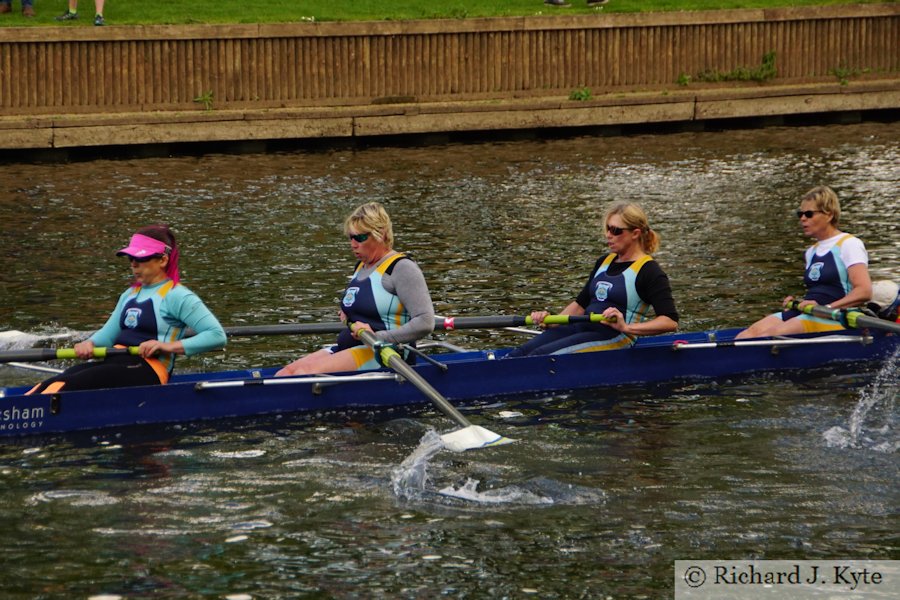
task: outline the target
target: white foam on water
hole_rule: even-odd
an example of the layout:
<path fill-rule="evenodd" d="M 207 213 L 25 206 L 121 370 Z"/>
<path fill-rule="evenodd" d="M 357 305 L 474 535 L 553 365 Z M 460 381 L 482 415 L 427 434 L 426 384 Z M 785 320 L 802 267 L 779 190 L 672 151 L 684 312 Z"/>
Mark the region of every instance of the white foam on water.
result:
<path fill-rule="evenodd" d="M 499 411 L 498 416 L 504 419 L 516 418 L 524 416 L 524 413 L 517 411 Z"/>
<path fill-rule="evenodd" d="M 846 448 L 852 446 L 852 438 L 850 432 L 845 428 L 838 426 L 834 426 L 823 433 L 823 437 L 825 440 L 827 446 L 833 448 Z"/>
<path fill-rule="evenodd" d="M 438 491 L 444 495 L 482 504 L 513 504 L 536 505 L 550 505 L 556 503 L 553 499 L 516 486 L 512 486 L 480 492 L 476 489 L 480 482 L 469 478 L 462 486 L 457 488 L 449 486 Z"/>
<path fill-rule="evenodd" d="M 232 459 L 255 458 L 265 455 L 267 451 L 261 450 L 248 450 L 244 451 L 235 451 L 231 452 L 227 451 L 213 451 L 210 455 L 216 458 Z"/>
<path fill-rule="evenodd" d="M 252 530 L 269 528 L 273 526 L 271 522 L 264 520 L 257 521 L 250 521 L 233 524 L 232 528 L 236 531 L 247 531 Z"/>
<path fill-rule="evenodd" d="M 833 426 L 822 434 L 827 446 L 833 448 L 860 448 L 889 453 L 896 452 L 900 446 L 900 439 L 894 427 L 896 401 L 900 391 L 900 348 L 886 362 L 871 385 L 861 391 L 860 398 L 849 419 L 847 427 Z"/>
<path fill-rule="evenodd" d="M 73 506 L 105 506 L 119 503 L 119 500 L 104 492 L 100 492 L 88 490 L 50 490 L 33 495 L 29 500 L 29 504 L 56 502 L 61 501 Z"/>
<path fill-rule="evenodd" d="M 441 495 L 483 505 L 503 505 L 547 506 L 558 505 L 572 506 L 579 505 L 597 505 L 605 502 L 608 496 L 603 490 L 560 481 L 544 477 L 536 477 L 525 481 L 500 487 L 486 485 L 484 490 L 479 490 L 480 481 L 470 478 L 460 486 L 448 486 L 438 491 Z"/>
<path fill-rule="evenodd" d="M 250 538 L 246 535 L 239 535 L 227 538 L 226 537 L 225 543 L 235 543 L 245 541 L 249 539 Z"/>

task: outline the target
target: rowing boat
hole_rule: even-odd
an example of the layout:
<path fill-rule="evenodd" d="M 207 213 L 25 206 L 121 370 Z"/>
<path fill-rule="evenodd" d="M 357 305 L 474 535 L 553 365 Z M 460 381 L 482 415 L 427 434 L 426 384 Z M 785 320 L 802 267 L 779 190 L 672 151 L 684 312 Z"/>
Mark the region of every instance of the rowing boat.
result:
<path fill-rule="evenodd" d="M 682 380 L 713 379 L 760 372 L 809 372 L 831 367 L 848 369 L 875 368 L 900 354 L 900 335 L 871 330 L 753 340 L 734 340 L 739 329 L 641 337 L 633 347 L 612 351 L 503 359 L 508 349 L 432 353 L 437 365 L 420 359 L 413 371 L 455 405 L 483 402 L 490 399 Z M 0 388 L 0 436 L 19 436 L 105 429 L 137 425 L 179 423 L 260 415 L 327 412 L 360 409 L 373 411 L 427 403 L 427 399 L 400 374 L 388 370 L 320 376 L 274 377 L 275 367 L 221 372 L 175 374 L 167 385 L 65 392 L 47 395 L 24 395 L 28 387 Z"/>

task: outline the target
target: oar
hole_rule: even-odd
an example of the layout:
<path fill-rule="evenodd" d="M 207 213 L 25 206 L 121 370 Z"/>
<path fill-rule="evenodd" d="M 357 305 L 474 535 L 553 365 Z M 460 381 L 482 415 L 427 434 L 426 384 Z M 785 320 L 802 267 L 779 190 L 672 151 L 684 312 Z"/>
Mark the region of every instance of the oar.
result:
<path fill-rule="evenodd" d="M 455 407 L 407 364 L 401 355 L 389 345 L 382 345 L 371 331 L 365 330 L 359 332 L 360 338 L 376 352 L 380 354 L 381 361 L 402 376 L 420 391 L 446 415 L 455 421 L 462 428 L 441 436 L 442 440 L 447 448 L 456 451 L 506 444 L 515 441 L 470 423 Z"/>
<path fill-rule="evenodd" d="M 322 334 L 339 333 L 348 326 L 342 322 L 323 322 L 319 323 L 286 324 L 249 326 L 240 326 L 224 327 L 227 336 L 281 335 Z M 496 316 L 466 317 L 435 317 L 435 329 L 446 331 L 458 329 L 482 329 L 516 327 L 534 324 L 530 316 L 514 316 L 498 315 Z M 554 325 L 581 322 L 604 322 L 609 320 L 598 314 L 574 315 L 550 315 L 544 319 L 544 323 Z M 189 329 L 187 335 L 195 335 Z"/>
<path fill-rule="evenodd" d="M 348 326 L 342 322 L 323 322 L 321 323 L 283 324 L 273 325 L 241 326 L 223 327 L 227 336 L 235 336 L 277 335 L 324 334 L 339 333 Z M 189 337 L 196 333 L 189 329 L 186 333 Z"/>
<path fill-rule="evenodd" d="M 75 359 L 79 358 L 76 354 L 74 348 L 62 348 L 58 349 L 50 348 L 38 348 L 36 349 L 30 349 L 11 351 L 4 351 L 0 352 L 0 363 L 44 361 L 62 359 Z M 97 347 L 93 349 L 93 358 L 104 358 L 111 355 L 120 354 L 130 354 L 135 355 L 139 353 L 139 348 L 135 346 L 124 348 L 113 348 Z"/>
<path fill-rule="evenodd" d="M 800 301 L 792 299 L 788 307 L 816 317 L 830 319 L 855 329 L 871 328 L 900 333 L 900 324 L 875 317 L 870 317 L 857 310 L 834 309 L 819 305 L 808 305 L 800 307 Z"/>
<path fill-rule="evenodd" d="M 499 315 L 495 316 L 471 317 L 436 317 L 435 329 L 448 331 L 456 329 L 467 329 L 520 327 L 524 325 L 535 325 L 530 316 L 510 316 Z M 549 325 L 561 325 L 582 322 L 591 322 L 598 323 L 611 321 L 600 314 L 587 314 L 583 315 L 549 315 L 542 321 Z"/>

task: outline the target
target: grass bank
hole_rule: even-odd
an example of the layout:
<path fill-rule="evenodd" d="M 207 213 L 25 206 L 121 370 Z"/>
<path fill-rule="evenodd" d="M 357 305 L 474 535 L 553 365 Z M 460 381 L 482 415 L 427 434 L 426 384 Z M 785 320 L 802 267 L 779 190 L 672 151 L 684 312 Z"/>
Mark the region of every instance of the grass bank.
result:
<path fill-rule="evenodd" d="M 605 5 L 593 8 L 587 7 L 586 0 L 570 0 L 571 7 L 546 6 L 542 0 L 504 0 L 500 2 L 486 2 L 482 0 L 450 0 L 442 2 L 431 0 L 365 0 L 338 2 L 325 2 L 321 0 L 268 0 L 256 4 L 238 0 L 194 0 L 190 2 L 171 0 L 158 0 L 151 2 L 124 2 L 120 0 L 108 0 L 104 12 L 108 25 L 220 24 L 243 23 L 268 23 L 314 21 L 350 21 L 496 17 L 677 11 L 776 8 L 795 6 L 884 3 L 864 0 L 611 0 Z M 13 13 L 0 15 L 0 26 L 23 26 L 60 25 L 53 18 L 66 10 L 68 0 L 35 0 L 36 17 L 26 18 L 21 15 L 19 0 L 13 0 Z M 79 20 L 66 22 L 66 26 L 92 26 L 93 0 L 79 0 Z"/>

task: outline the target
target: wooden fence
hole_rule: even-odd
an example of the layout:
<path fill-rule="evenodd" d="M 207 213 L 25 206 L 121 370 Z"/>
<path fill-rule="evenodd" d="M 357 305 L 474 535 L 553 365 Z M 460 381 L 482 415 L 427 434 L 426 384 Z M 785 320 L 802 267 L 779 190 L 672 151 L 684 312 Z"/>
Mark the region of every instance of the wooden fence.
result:
<path fill-rule="evenodd" d="M 42 115 L 186 110 L 358 105 L 397 102 L 425 102 L 567 95 L 575 89 L 588 88 L 593 93 L 674 88 L 704 72 L 722 74 L 760 66 L 765 54 L 774 51 L 778 82 L 789 83 L 874 73 L 893 79 L 900 70 L 900 3 L 849 6 L 681 13 L 355 23 L 300 23 L 275 25 L 0 28 L 0 109 L 3 115 Z"/>

